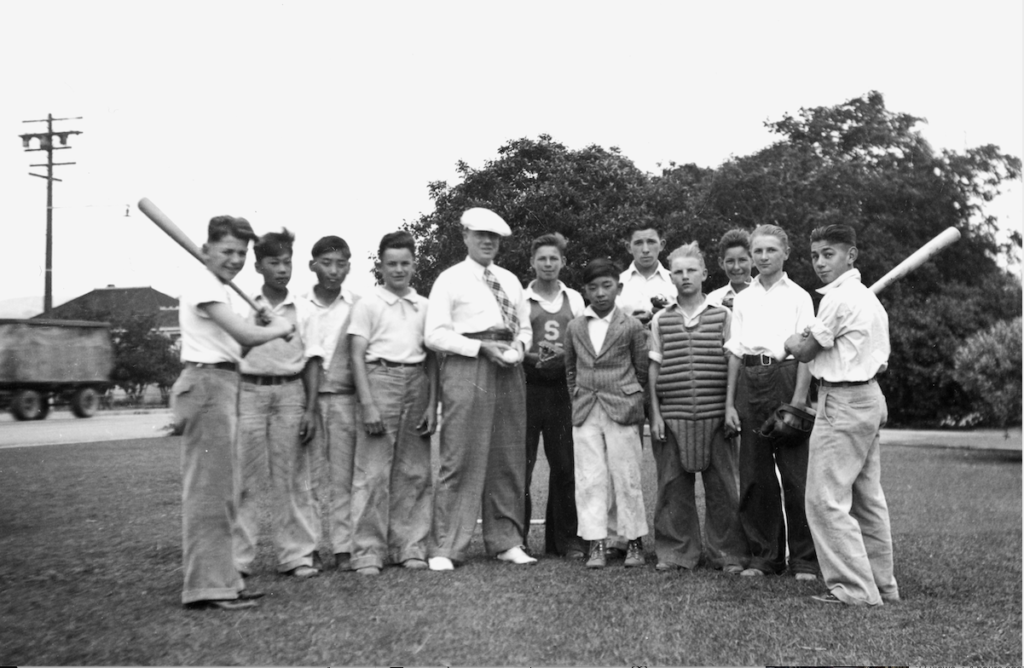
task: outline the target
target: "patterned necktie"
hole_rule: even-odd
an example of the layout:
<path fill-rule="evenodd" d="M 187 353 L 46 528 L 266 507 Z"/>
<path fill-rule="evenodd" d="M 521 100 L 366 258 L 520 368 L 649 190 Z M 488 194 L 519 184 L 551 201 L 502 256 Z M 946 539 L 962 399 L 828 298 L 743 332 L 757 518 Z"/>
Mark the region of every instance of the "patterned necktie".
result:
<path fill-rule="evenodd" d="M 483 275 L 485 281 L 492 292 L 500 308 L 505 326 L 509 329 L 513 336 L 517 335 L 518 331 L 518 316 L 514 306 L 496 278 L 486 266 Z"/>

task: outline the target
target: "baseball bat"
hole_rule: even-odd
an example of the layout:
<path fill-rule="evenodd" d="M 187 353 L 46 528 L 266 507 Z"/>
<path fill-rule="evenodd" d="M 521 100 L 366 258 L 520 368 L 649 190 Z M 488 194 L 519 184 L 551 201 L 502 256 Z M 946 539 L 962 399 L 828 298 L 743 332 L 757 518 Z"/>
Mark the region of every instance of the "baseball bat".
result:
<path fill-rule="evenodd" d="M 147 198 L 143 198 L 138 202 L 138 207 L 144 214 L 173 240 L 205 266 L 205 259 L 200 248 L 165 214 Z M 226 284 L 235 291 L 253 310 L 258 312 L 262 309 L 254 300 L 231 281 Z"/>
<path fill-rule="evenodd" d="M 926 243 L 896 266 L 870 287 L 871 291 L 877 294 L 894 282 L 913 271 L 947 247 L 960 239 L 961 235 L 960 231 L 953 227 L 949 227 Z"/>

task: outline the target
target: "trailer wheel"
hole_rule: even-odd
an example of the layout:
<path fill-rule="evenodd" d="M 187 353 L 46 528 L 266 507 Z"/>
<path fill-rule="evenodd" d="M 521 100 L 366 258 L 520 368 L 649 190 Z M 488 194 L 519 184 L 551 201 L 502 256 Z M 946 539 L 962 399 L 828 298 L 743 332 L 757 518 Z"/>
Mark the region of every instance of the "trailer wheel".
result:
<path fill-rule="evenodd" d="M 54 399 L 48 394 L 40 394 L 40 413 L 38 418 L 39 420 L 46 419 L 50 411 L 52 402 Z"/>
<path fill-rule="evenodd" d="M 14 394 L 11 405 L 11 409 L 14 416 L 17 420 L 23 421 L 40 419 L 43 413 L 42 408 L 42 397 L 37 391 L 24 389 L 18 391 Z"/>
<path fill-rule="evenodd" d="M 85 418 L 93 416 L 97 411 L 99 403 L 99 396 L 96 390 L 91 387 L 84 387 L 76 390 L 71 398 L 71 406 L 73 414 L 80 418 Z"/>

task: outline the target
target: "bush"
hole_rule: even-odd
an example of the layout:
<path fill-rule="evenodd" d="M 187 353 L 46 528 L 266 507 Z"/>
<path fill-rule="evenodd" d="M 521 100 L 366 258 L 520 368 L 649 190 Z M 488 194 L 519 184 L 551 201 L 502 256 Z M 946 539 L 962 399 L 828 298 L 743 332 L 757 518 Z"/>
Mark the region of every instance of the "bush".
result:
<path fill-rule="evenodd" d="M 988 421 L 1005 429 L 1008 425 L 1020 423 L 1022 415 L 1022 318 L 1018 317 L 1011 320 L 1005 320 L 968 338 L 957 351 L 955 357 L 955 378 L 973 400 L 976 408 Z"/>

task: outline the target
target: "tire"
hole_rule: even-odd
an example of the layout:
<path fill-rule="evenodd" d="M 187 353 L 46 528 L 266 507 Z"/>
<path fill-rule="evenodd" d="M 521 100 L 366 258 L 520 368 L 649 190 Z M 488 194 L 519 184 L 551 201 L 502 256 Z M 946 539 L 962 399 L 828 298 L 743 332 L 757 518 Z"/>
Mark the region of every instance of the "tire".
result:
<path fill-rule="evenodd" d="M 76 390 L 71 398 L 71 406 L 73 414 L 77 417 L 82 418 L 92 417 L 97 411 L 99 404 L 99 395 L 95 389 L 91 387 L 83 387 Z"/>
<path fill-rule="evenodd" d="M 34 420 L 40 419 L 43 413 L 42 405 L 43 400 L 40 394 L 33 390 L 22 389 L 16 392 L 12 399 L 11 406 L 11 410 L 15 418 L 20 421 Z"/>
<path fill-rule="evenodd" d="M 40 416 L 36 419 L 46 419 L 50 411 L 52 402 L 54 399 L 48 394 L 41 394 L 40 409 Z"/>

